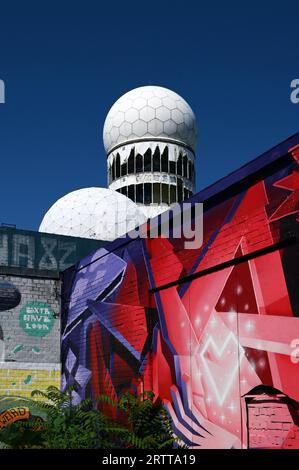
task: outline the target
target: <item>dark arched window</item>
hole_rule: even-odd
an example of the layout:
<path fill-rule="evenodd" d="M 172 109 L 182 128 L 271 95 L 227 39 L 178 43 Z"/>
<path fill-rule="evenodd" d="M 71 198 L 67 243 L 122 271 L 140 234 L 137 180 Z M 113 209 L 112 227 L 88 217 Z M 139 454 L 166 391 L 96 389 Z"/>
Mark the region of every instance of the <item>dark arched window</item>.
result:
<path fill-rule="evenodd" d="M 153 171 L 161 172 L 160 162 L 160 151 L 158 146 L 157 146 L 154 152 L 153 157 Z"/>
<path fill-rule="evenodd" d="M 131 149 L 131 150 L 128 160 L 128 174 L 132 174 L 135 173 L 134 162 L 134 149 Z"/>
<path fill-rule="evenodd" d="M 112 179 L 114 182 L 115 178 L 115 159 L 113 159 L 112 168 Z"/>
<path fill-rule="evenodd" d="M 183 157 L 183 175 L 186 179 L 188 175 L 187 173 L 188 169 L 188 167 L 187 169 L 188 165 L 188 161 L 186 153 Z"/>
<path fill-rule="evenodd" d="M 176 196 L 176 186 L 172 185 L 170 185 L 170 204 L 171 204 L 175 203 L 177 199 Z"/>
<path fill-rule="evenodd" d="M 126 176 L 127 174 L 127 161 L 126 161 L 122 163 L 121 166 L 121 176 Z"/>
<path fill-rule="evenodd" d="M 182 174 L 183 169 L 182 164 L 183 162 L 182 155 L 180 152 L 177 162 L 177 175 L 178 175 L 182 176 L 183 172 Z"/>
<path fill-rule="evenodd" d="M 160 204 L 161 200 L 161 187 L 160 183 L 153 183 L 153 202 L 159 204 Z"/>
<path fill-rule="evenodd" d="M 147 204 L 151 204 L 152 202 L 152 184 L 150 183 L 145 183 L 144 186 L 144 203 Z"/>
<path fill-rule="evenodd" d="M 144 156 L 144 172 L 151 172 L 152 170 L 152 153 L 150 148 L 148 148 L 145 153 Z"/>
<path fill-rule="evenodd" d="M 121 193 L 126 196 L 127 196 L 127 187 L 125 186 L 121 188 Z"/>
<path fill-rule="evenodd" d="M 143 203 L 143 184 L 137 184 L 136 187 L 136 202 L 139 203 Z"/>
<path fill-rule="evenodd" d="M 135 185 L 131 185 L 129 186 L 128 187 L 128 198 L 135 202 Z"/>
<path fill-rule="evenodd" d="M 143 157 L 142 155 L 138 153 L 136 156 L 136 173 L 140 173 L 143 172 Z"/>
<path fill-rule="evenodd" d="M 183 187 L 182 180 L 179 178 L 177 178 L 177 201 L 180 202 L 183 200 Z"/>
<path fill-rule="evenodd" d="M 168 204 L 169 204 L 169 186 L 166 184 L 162 184 L 162 202 Z"/>
<path fill-rule="evenodd" d="M 119 178 L 120 176 L 120 157 L 119 153 L 117 153 L 116 160 L 116 178 Z"/>
<path fill-rule="evenodd" d="M 169 161 L 169 172 L 172 174 L 176 175 L 176 161 L 170 160 Z"/>
<path fill-rule="evenodd" d="M 164 172 L 168 173 L 168 164 L 169 160 L 168 153 L 168 147 L 165 147 L 165 148 L 162 154 L 161 159 L 161 171 Z"/>

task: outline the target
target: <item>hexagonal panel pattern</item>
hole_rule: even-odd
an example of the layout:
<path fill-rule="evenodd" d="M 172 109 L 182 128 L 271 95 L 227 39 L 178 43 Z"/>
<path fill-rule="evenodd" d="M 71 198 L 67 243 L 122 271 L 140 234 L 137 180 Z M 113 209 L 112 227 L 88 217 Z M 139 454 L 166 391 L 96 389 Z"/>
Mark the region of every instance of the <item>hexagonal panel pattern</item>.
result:
<path fill-rule="evenodd" d="M 185 144 L 195 151 L 197 135 L 196 119 L 192 110 L 186 101 L 176 93 L 168 89 L 157 86 L 147 86 L 134 89 L 125 94 L 117 100 L 111 108 L 105 120 L 103 133 L 104 145 L 107 154 L 117 145 L 128 143 L 137 139 L 155 137 L 161 137 L 163 140 L 168 138 Z"/>
<path fill-rule="evenodd" d="M 57 234 L 87 238 L 111 241 L 119 237 L 145 222 L 146 218 L 143 211 L 132 201 L 125 196 L 115 191 L 109 189 L 92 187 L 93 188 L 85 188 L 69 193 L 55 202 L 45 215 L 39 228 L 40 232 Z"/>

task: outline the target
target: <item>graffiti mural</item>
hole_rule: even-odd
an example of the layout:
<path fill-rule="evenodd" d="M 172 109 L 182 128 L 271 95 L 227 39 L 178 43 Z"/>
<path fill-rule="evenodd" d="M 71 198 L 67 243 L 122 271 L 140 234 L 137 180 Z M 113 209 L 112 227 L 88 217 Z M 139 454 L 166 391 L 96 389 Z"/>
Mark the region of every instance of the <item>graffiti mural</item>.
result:
<path fill-rule="evenodd" d="M 49 234 L 13 228 L 12 227 L 0 226 L 0 270 L 4 268 L 4 272 L 19 274 L 21 270 L 38 270 L 48 272 L 49 276 L 51 271 L 61 271 L 72 265 L 79 259 L 85 256 L 93 250 L 105 245 L 103 241 L 88 239 L 82 239 L 68 236 Z"/>
<path fill-rule="evenodd" d="M 59 279 L 30 278 L 21 276 L 0 275 L 0 362 L 52 363 L 57 364 L 60 360 L 59 339 L 60 321 L 58 317 L 60 306 L 60 284 Z"/>
<path fill-rule="evenodd" d="M 128 247 L 121 248 L 117 253 L 110 253 L 103 248 L 77 265 L 75 279 L 72 275 L 72 271 L 67 272 L 64 283 L 65 294 L 70 293 L 65 306 L 69 315 L 63 315 L 62 334 L 63 345 L 62 350 L 63 373 L 62 382 L 63 387 L 76 384 L 79 389 L 79 394 L 75 394 L 74 399 L 77 400 L 90 394 L 95 398 L 100 393 L 106 393 L 115 398 L 125 389 L 140 390 L 141 385 L 147 389 L 151 388 L 148 358 L 151 345 L 154 317 L 153 310 L 150 305 L 148 280 L 140 242 L 137 240 Z"/>
<path fill-rule="evenodd" d="M 17 421 L 30 421 L 36 423 L 37 425 L 41 423 L 46 416 L 45 412 L 41 411 L 38 407 L 35 407 L 31 400 L 29 400 L 23 397 L 8 397 L 2 396 L 0 399 L 0 429 L 2 429 Z"/>
<path fill-rule="evenodd" d="M 45 389 L 51 385 L 60 386 L 60 288 L 59 271 L 63 270 L 72 265 L 81 258 L 104 244 L 104 242 L 16 229 L 8 226 L 0 226 L 0 395 L 30 397 L 32 390 L 37 389 Z"/>
<path fill-rule="evenodd" d="M 194 196 L 190 202 L 204 202 L 204 240 L 200 249 L 184 249 L 184 239 L 167 238 L 120 240 L 100 250 L 65 272 L 63 287 L 63 319 L 62 338 L 63 388 L 76 383 L 78 389 L 73 398 L 78 401 L 88 396 L 95 398 L 101 392 L 115 398 L 124 390 L 135 392 L 153 390 L 157 399 L 162 400 L 172 419 L 174 431 L 191 448 L 299 448 L 299 361 L 293 347 L 299 344 L 299 259 L 298 238 L 299 193 L 298 151 L 291 150 L 273 166 L 261 171 L 260 159 L 255 162 L 258 172 L 240 176 L 238 182 L 225 193 L 219 191 L 211 197 L 204 192 Z"/>
<path fill-rule="evenodd" d="M 50 386 L 54 386 L 59 387 L 60 383 L 60 364 L 50 363 L 10 362 L 2 362 L 0 365 L 0 401 L 3 396 L 24 397 L 31 397 L 31 392 L 36 389 L 45 390 Z"/>

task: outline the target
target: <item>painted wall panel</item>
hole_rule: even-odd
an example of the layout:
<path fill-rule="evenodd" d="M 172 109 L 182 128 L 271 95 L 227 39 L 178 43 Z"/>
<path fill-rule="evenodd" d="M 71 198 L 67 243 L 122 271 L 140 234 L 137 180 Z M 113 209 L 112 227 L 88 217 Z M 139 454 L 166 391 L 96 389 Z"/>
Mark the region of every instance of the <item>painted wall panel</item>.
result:
<path fill-rule="evenodd" d="M 189 446 L 194 448 L 299 447 L 297 438 L 299 389 L 299 361 L 294 351 L 294 340 L 299 337 L 299 257 L 298 242 L 299 182 L 297 161 L 286 157 L 286 164 L 278 169 L 260 173 L 250 183 L 216 201 L 204 203 L 203 245 L 197 250 L 185 249 L 183 237 L 127 240 L 100 250 L 65 272 L 63 287 L 63 317 L 62 340 L 63 362 L 63 389 L 75 382 L 78 387 L 77 400 L 104 392 L 115 398 L 124 390 L 140 391 L 150 389 L 163 402 L 173 421 L 174 430 Z M 151 289 L 222 264 L 229 263 L 211 273 L 150 294 Z M 262 406 L 256 404 L 268 398 L 270 405 Z M 280 417 L 288 415 L 288 428 Z M 244 262 L 234 265 L 233 260 L 241 257 Z M 272 415 L 268 409 L 285 409 Z M 248 404 L 249 396 L 255 399 Z M 267 430 L 262 426 L 267 420 Z"/>
<path fill-rule="evenodd" d="M 53 385 L 59 388 L 60 384 L 60 364 L 34 363 L 13 363 L 5 362 L 7 363 L 0 362 L 0 396 L 15 396 L 30 397 L 32 390 L 38 389 L 41 390 L 45 390 L 48 386 Z"/>
<path fill-rule="evenodd" d="M 60 363 L 60 343 L 59 339 L 60 333 L 60 280 L 21 277 L 15 276 L 6 276 L 0 275 L 0 325 L 2 332 L 1 348 L 2 352 L 0 361 L 17 362 L 31 362 Z"/>

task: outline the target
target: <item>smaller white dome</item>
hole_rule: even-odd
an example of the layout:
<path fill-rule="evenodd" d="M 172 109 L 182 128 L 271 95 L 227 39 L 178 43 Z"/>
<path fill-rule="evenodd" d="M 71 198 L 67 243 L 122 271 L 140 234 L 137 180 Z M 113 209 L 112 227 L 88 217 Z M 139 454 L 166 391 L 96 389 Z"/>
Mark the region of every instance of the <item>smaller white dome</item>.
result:
<path fill-rule="evenodd" d="M 147 219 L 141 209 L 132 201 L 125 196 L 113 190 L 102 188 L 91 187 L 77 190 L 70 193 L 57 200 L 47 212 L 44 217 L 39 228 L 40 232 L 78 237 L 111 241 L 123 235 L 138 226 L 144 223 Z"/>

